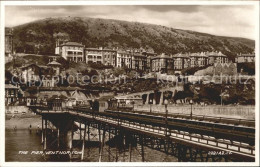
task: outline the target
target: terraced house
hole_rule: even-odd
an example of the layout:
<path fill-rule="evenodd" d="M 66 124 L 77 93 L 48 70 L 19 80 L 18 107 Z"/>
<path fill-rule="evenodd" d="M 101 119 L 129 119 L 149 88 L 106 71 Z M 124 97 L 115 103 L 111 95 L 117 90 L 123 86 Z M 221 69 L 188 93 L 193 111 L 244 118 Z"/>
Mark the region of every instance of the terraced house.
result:
<path fill-rule="evenodd" d="M 179 53 L 174 55 L 168 55 L 164 54 L 158 55 L 156 53 L 148 51 L 142 48 L 138 49 L 121 50 L 117 49 L 109 49 L 101 47 L 97 48 L 85 48 L 85 46 L 76 42 L 67 42 L 60 45 L 58 43 L 56 48 L 55 53 L 60 55 L 67 60 L 77 62 L 85 62 L 86 64 L 93 63 L 108 65 L 115 67 L 125 67 L 130 69 L 146 71 L 147 72 L 158 72 L 167 73 L 171 72 L 176 73 L 181 73 L 181 70 L 191 67 L 203 67 L 209 65 L 214 65 L 215 63 L 219 63 L 223 64 L 229 62 L 228 57 L 221 52 L 214 51 L 214 52 L 183 53 Z M 237 59 L 238 62 L 254 62 L 254 54 L 240 54 Z"/>

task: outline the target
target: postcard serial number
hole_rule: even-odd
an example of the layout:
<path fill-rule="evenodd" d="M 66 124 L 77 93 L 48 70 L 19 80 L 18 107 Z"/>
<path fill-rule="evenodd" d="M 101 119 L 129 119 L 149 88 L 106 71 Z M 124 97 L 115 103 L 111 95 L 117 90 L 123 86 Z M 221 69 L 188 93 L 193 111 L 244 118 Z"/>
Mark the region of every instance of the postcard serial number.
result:
<path fill-rule="evenodd" d="M 209 150 L 208 155 L 229 155 L 233 153 L 229 151 L 228 151 L 210 151 Z"/>

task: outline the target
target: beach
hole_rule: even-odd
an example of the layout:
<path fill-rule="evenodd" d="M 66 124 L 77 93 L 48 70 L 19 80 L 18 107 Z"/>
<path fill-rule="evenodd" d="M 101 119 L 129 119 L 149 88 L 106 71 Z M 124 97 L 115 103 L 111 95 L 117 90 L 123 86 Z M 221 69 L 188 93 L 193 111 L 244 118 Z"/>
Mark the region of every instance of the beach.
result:
<path fill-rule="evenodd" d="M 23 114 L 6 114 L 5 119 L 5 129 L 14 129 L 15 126 L 17 130 L 18 129 L 28 129 L 31 124 L 31 129 L 37 129 L 39 124 L 40 129 L 41 127 L 41 117 L 40 115 L 36 115 L 32 113 L 27 113 Z"/>

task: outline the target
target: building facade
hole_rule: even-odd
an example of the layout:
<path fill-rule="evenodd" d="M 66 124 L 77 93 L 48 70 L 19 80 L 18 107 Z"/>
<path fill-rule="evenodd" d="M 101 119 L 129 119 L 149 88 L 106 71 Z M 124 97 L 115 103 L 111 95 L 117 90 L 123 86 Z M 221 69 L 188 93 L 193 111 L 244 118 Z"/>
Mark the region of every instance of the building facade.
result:
<path fill-rule="evenodd" d="M 117 57 L 117 52 L 116 50 L 108 49 L 104 49 L 102 50 L 103 60 L 103 64 L 106 65 L 110 65 L 114 67 L 116 67 L 117 63 L 116 65 L 117 61 L 117 59 L 116 55 Z"/>
<path fill-rule="evenodd" d="M 186 54 L 178 53 L 180 54 L 176 54 L 172 56 L 172 57 L 174 64 L 174 70 L 175 72 L 179 72 L 183 69 L 188 68 L 190 65 L 190 58 L 188 54 Z"/>
<path fill-rule="evenodd" d="M 101 47 L 99 48 L 86 48 L 85 51 L 85 62 L 88 63 L 98 63 L 106 65 L 110 65 L 114 67 L 116 66 L 117 62 L 116 60 L 117 52 L 116 50 L 108 49 L 104 49 Z"/>
<path fill-rule="evenodd" d="M 117 67 L 122 67 L 131 68 L 132 66 L 132 53 L 129 51 L 118 51 L 117 54 Z"/>
<path fill-rule="evenodd" d="M 19 101 L 18 98 L 18 96 L 19 88 L 11 84 L 5 84 L 5 106 L 12 105 L 16 104 L 15 103 Z"/>
<path fill-rule="evenodd" d="M 78 62 L 83 62 L 84 58 L 84 45 L 81 44 L 76 42 L 67 42 L 60 45 L 58 42 L 55 50 L 55 54 L 61 55 L 63 58 L 69 61 Z"/>
<path fill-rule="evenodd" d="M 61 64 L 56 61 L 56 57 L 54 57 L 52 62 L 51 60 L 47 65 L 48 66 L 52 69 L 55 76 L 56 76 L 60 75 L 61 71 Z"/>
<path fill-rule="evenodd" d="M 157 56 L 157 54 L 153 52 L 143 51 L 142 54 L 143 55 L 146 57 L 146 71 L 150 72 L 152 65 L 152 59 Z"/>
<path fill-rule="evenodd" d="M 163 54 L 160 55 L 156 57 L 152 58 L 152 64 L 151 71 L 154 72 L 168 73 L 174 70 L 174 65 L 173 60 L 170 56 L 163 53 Z"/>
<path fill-rule="evenodd" d="M 215 63 L 228 63 L 229 59 L 228 61 L 228 57 L 221 52 L 209 52 L 207 53 L 208 57 L 208 64 L 213 65 Z"/>
<path fill-rule="evenodd" d="M 145 71 L 147 67 L 147 58 L 146 56 L 139 53 L 133 53 L 132 56 L 132 64 L 131 69 L 140 70 Z"/>
<path fill-rule="evenodd" d="M 202 67 L 207 65 L 208 63 L 208 56 L 204 53 L 206 52 L 202 52 L 200 53 L 191 53 L 189 57 L 190 57 L 190 67 Z"/>
<path fill-rule="evenodd" d="M 35 64 L 30 64 L 25 66 L 24 66 L 20 68 L 22 72 L 21 73 L 21 77 L 25 83 L 30 82 L 35 82 L 40 80 L 40 76 L 42 72 L 42 71 L 41 67 Z"/>
<path fill-rule="evenodd" d="M 255 62 L 255 53 L 251 53 L 253 54 L 241 54 L 237 55 L 236 62 L 239 63 L 254 62 Z"/>
<path fill-rule="evenodd" d="M 85 51 L 85 61 L 87 64 L 92 63 L 103 64 L 103 60 L 102 49 L 94 48 L 86 48 Z"/>

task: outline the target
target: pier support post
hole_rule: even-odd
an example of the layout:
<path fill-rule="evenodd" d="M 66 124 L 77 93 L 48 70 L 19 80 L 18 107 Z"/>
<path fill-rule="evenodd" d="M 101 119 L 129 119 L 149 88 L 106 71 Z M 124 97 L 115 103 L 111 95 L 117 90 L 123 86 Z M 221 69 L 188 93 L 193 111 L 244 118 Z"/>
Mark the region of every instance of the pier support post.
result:
<path fill-rule="evenodd" d="M 160 100 L 159 105 L 163 105 L 164 103 L 163 98 L 164 100 L 164 92 L 161 92 Z"/>
<path fill-rule="evenodd" d="M 74 121 L 72 121 L 71 128 L 71 132 L 70 145 L 70 160 L 72 157 L 73 143 L 73 132 L 74 134 L 73 129 L 74 125 Z"/>
<path fill-rule="evenodd" d="M 132 159 L 131 155 L 132 157 L 132 147 L 131 143 L 132 143 L 130 136 L 131 135 L 128 136 L 129 142 L 129 162 L 131 162 L 131 157 Z"/>
<path fill-rule="evenodd" d="M 84 132 L 82 145 L 81 158 L 82 161 L 84 158 L 85 142 L 86 132 L 86 122 L 84 125 Z"/>
<path fill-rule="evenodd" d="M 141 150 L 142 158 L 142 162 L 144 162 L 145 161 L 144 156 L 144 145 L 143 136 L 141 136 L 141 143 L 140 141 L 141 146 Z"/>
<path fill-rule="evenodd" d="M 87 130 L 88 136 L 88 141 L 90 141 L 90 124 L 88 122 L 87 127 L 88 125 L 88 132 Z"/>
<path fill-rule="evenodd" d="M 45 119 L 45 130 L 44 143 L 44 152 L 46 150 L 47 146 L 47 119 Z"/>
<path fill-rule="evenodd" d="M 82 135 L 81 131 L 82 133 L 81 128 L 81 121 L 80 124 L 80 142 L 82 138 L 81 134 Z"/>
<path fill-rule="evenodd" d="M 149 92 L 147 95 L 145 104 L 149 104 Z"/>
<path fill-rule="evenodd" d="M 100 130 L 101 126 L 98 122 L 98 132 L 99 142 L 101 142 L 101 128 Z"/>
<path fill-rule="evenodd" d="M 42 137 L 41 140 L 42 145 L 44 142 L 44 130 L 43 132 L 44 125 L 44 121 L 42 116 L 42 125 L 41 130 L 42 128 L 41 135 Z"/>
<path fill-rule="evenodd" d="M 57 145 L 59 149 L 60 141 L 60 129 L 61 128 L 57 127 Z"/>
<path fill-rule="evenodd" d="M 102 162 L 103 149 L 105 140 L 105 125 L 103 128 L 102 140 L 101 145 L 99 158 L 99 162 Z"/>
<path fill-rule="evenodd" d="M 111 127 L 110 129 L 110 125 L 108 125 L 109 127 L 108 132 L 109 138 L 108 138 L 110 142 L 111 135 L 110 132 Z"/>

